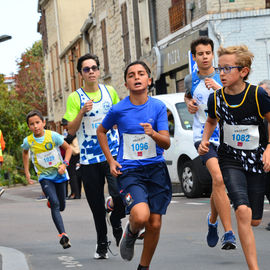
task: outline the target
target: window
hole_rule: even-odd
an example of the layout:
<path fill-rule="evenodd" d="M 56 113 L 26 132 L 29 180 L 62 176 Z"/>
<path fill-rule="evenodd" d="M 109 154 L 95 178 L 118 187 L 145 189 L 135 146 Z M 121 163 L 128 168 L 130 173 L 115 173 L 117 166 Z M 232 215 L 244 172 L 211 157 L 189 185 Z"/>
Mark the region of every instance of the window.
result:
<path fill-rule="evenodd" d="M 104 18 L 101 22 L 102 39 L 102 46 L 104 62 L 104 70 L 105 76 L 109 74 L 109 68 L 108 51 L 107 45 L 106 28 L 106 22 Z"/>
<path fill-rule="evenodd" d="M 192 130 L 193 120 L 193 115 L 189 113 L 186 104 L 183 102 L 179 103 L 178 103 L 175 105 L 179 116 L 180 118 L 181 124 L 183 129 L 188 130 Z"/>
<path fill-rule="evenodd" d="M 171 32 L 174 32 L 180 29 L 186 25 L 185 3 L 185 0 L 172 0 L 172 5 L 169 9 L 169 13 L 170 27 Z"/>
<path fill-rule="evenodd" d="M 125 3 L 121 5 L 121 9 L 122 25 L 122 35 L 124 50 L 124 59 L 125 65 L 129 64 L 131 60 L 130 52 L 129 37 L 128 21 L 127 14 L 127 7 L 126 3 Z"/>
<path fill-rule="evenodd" d="M 173 116 L 172 112 L 168 109 L 167 109 L 168 125 L 169 133 L 171 137 L 174 137 L 175 125 L 174 117 Z"/>

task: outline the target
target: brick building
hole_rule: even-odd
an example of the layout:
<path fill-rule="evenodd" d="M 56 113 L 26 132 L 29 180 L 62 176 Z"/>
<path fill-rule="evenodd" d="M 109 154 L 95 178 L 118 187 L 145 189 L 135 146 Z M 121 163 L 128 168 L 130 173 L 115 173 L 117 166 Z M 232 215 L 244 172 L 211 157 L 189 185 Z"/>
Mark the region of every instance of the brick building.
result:
<path fill-rule="evenodd" d="M 156 45 L 159 56 L 160 66 L 156 90 L 157 94 L 162 93 L 171 93 L 184 91 L 183 81 L 185 76 L 189 73 L 189 48 L 191 41 L 201 36 L 207 35 L 214 40 L 215 46 L 215 52 L 220 45 L 225 46 L 246 44 L 255 55 L 254 62 L 249 80 L 250 82 L 255 84 L 264 79 L 270 78 L 269 51 L 270 53 L 270 28 L 267 26 L 270 22 L 270 0 L 249 1 L 239 0 L 206 0 L 171 0 L 159 1 L 155 1 L 156 19 L 156 32 L 157 40 Z"/>

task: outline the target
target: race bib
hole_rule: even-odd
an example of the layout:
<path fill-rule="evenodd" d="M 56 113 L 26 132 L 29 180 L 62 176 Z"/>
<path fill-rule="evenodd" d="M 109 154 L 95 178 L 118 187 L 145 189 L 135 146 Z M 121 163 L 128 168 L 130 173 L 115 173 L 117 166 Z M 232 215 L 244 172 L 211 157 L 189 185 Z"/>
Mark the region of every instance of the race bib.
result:
<path fill-rule="evenodd" d="M 54 148 L 53 150 L 46 152 L 36 154 L 36 156 L 38 164 L 44 168 L 47 168 L 52 167 L 58 164 L 58 163 L 62 161 L 60 160 L 58 151 Z"/>
<path fill-rule="evenodd" d="M 156 149 L 156 144 L 154 140 L 149 136 L 146 134 L 123 134 L 123 159 L 134 160 L 141 159 L 145 159 L 155 157 L 157 156 Z"/>
<path fill-rule="evenodd" d="M 86 117 L 88 118 L 84 121 L 85 125 L 86 134 L 91 136 L 95 136 L 96 135 L 98 126 L 101 124 L 105 116 L 106 115 L 102 115 L 98 117 Z"/>
<path fill-rule="evenodd" d="M 236 149 L 249 150 L 253 150 L 259 147 L 259 130 L 257 125 L 230 125 L 226 123 L 224 123 L 224 143 L 225 143 L 232 147 Z"/>

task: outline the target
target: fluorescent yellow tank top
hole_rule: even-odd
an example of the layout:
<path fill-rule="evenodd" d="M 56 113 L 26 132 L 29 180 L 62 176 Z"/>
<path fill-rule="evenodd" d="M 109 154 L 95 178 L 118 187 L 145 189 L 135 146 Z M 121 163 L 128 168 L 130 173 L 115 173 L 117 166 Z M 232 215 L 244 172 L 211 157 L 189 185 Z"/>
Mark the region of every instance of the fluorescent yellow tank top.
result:
<path fill-rule="evenodd" d="M 37 174 L 39 178 L 42 173 L 43 178 L 47 178 L 48 176 L 49 180 L 53 174 L 54 176 L 57 171 L 58 173 L 58 168 L 61 163 L 62 165 L 62 158 L 58 147 L 55 147 L 55 144 L 52 139 L 52 132 L 49 130 L 45 130 L 44 140 L 42 143 L 38 143 L 34 138 L 33 134 L 32 134 L 26 138 L 30 146 L 31 155 L 33 164 L 35 168 Z"/>

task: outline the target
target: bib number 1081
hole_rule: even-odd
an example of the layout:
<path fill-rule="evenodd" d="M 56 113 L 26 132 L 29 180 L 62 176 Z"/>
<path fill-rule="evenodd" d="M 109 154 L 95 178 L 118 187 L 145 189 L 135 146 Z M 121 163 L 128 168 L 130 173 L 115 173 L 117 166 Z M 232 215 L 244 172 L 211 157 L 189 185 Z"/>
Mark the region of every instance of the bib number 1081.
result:
<path fill-rule="evenodd" d="M 233 141 L 235 141 L 240 142 L 238 141 L 245 142 L 249 142 L 250 140 L 250 135 L 246 135 L 242 134 L 243 135 L 237 134 L 233 134 L 232 137 L 233 137 Z"/>
<path fill-rule="evenodd" d="M 135 143 L 137 144 L 132 144 L 131 147 L 132 147 L 132 151 L 140 151 L 147 150 L 148 148 L 148 143 Z"/>

